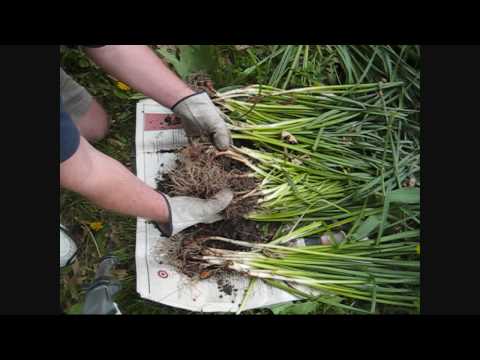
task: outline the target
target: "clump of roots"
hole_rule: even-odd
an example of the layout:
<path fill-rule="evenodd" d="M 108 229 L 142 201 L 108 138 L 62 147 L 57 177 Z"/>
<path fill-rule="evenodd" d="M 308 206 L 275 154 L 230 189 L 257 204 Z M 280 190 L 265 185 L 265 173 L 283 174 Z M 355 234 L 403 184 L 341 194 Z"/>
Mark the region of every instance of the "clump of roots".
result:
<path fill-rule="evenodd" d="M 211 224 L 198 224 L 183 231 L 171 237 L 166 241 L 159 242 L 155 251 L 155 255 L 173 266 L 180 272 L 194 279 L 204 279 L 219 274 L 231 271 L 224 266 L 212 265 L 206 263 L 200 258 L 204 255 L 211 255 L 211 252 L 216 250 L 249 251 L 249 248 L 230 243 L 217 240 L 210 238 L 217 236 L 238 240 L 246 242 L 259 243 L 271 241 L 280 225 L 277 223 L 269 223 L 266 228 L 261 228 L 260 224 L 254 221 L 241 218 L 236 219 L 224 220 Z"/>
<path fill-rule="evenodd" d="M 216 93 L 212 79 L 205 72 L 202 71 L 190 74 L 189 74 L 186 79 L 187 84 L 189 85 L 191 89 L 197 92 L 204 91 L 208 94 L 211 98 L 215 96 Z"/>
<path fill-rule="evenodd" d="M 234 192 L 234 198 L 231 203 L 223 212 L 224 219 L 229 219 L 241 217 L 255 209 L 259 196 L 255 195 L 258 182 L 248 168 L 238 160 L 230 158 L 228 152 L 218 152 L 212 145 L 198 144 L 189 145 L 180 151 L 176 168 L 163 175 L 163 180 L 157 182 L 157 190 L 165 193 L 170 196 L 191 196 L 206 199 L 210 198 L 223 189 L 228 188 Z"/>
<path fill-rule="evenodd" d="M 176 269 L 191 278 L 198 278 L 203 279 L 226 271 L 225 267 L 219 266 L 212 266 L 202 261 L 201 257 L 208 252 L 208 237 L 202 236 L 200 237 L 196 235 L 196 232 L 182 232 L 171 237 L 168 242 L 164 243 L 163 246 L 167 246 L 169 248 L 158 248 L 156 253 L 163 253 L 163 255 L 171 265 L 175 266 Z"/>

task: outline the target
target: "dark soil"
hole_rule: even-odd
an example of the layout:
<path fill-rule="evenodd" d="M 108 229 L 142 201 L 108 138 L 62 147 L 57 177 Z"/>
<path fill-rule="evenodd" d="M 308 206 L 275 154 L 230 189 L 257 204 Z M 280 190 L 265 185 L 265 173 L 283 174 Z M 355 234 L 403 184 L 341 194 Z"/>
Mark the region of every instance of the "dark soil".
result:
<path fill-rule="evenodd" d="M 265 241 L 261 233 L 259 224 L 254 221 L 238 218 L 236 219 L 224 220 L 211 224 L 199 224 L 183 232 L 192 234 L 196 237 L 202 238 L 210 236 L 221 236 L 226 238 L 249 242 L 253 242 L 256 243 Z M 245 251 L 245 247 L 238 246 L 219 241 L 211 240 L 208 245 L 216 248 Z"/>
<path fill-rule="evenodd" d="M 177 167 L 167 174 L 163 174 L 163 180 L 157 180 L 157 190 L 162 192 L 170 196 L 190 196 L 205 199 L 209 199 L 222 190 L 229 187 L 235 194 L 233 201 L 223 212 L 224 219 L 234 219 L 241 218 L 246 214 L 255 209 L 259 196 L 253 196 L 243 197 L 247 194 L 255 189 L 257 185 L 257 180 L 250 176 L 251 172 L 247 166 L 236 160 L 220 155 L 212 145 L 192 144 L 181 150 L 177 162 Z"/>
<path fill-rule="evenodd" d="M 206 248 L 213 248 L 240 251 L 249 251 L 249 248 L 239 246 L 216 240 L 207 240 L 208 237 L 217 236 L 248 242 L 266 242 L 271 240 L 278 225 L 271 224 L 268 229 L 268 234 L 262 233 L 259 223 L 245 219 L 244 215 L 255 209 L 259 196 L 243 197 L 255 190 L 258 184 L 255 178 L 248 176 L 252 172 L 247 166 L 237 160 L 221 155 L 212 145 L 198 144 L 189 145 L 180 151 L 176 168 L 167 174 L 163 174 L 163 180 L 157 180 L 157 190 L 172 196 L 189 196 L 206 199 L 210 198 L 223 189 L 230 188 L 235 194 L 231 204 L 223 212 L 224 220 L 219 221 L 212 224 L 197 224 L 170 238 L 168 253 L 169 261 L 188 277 L 205 279 L 215 275 L 225 273 L 227 269 L 207 265 L 198 259 L 203 253 Z M 230 292 L 227 285 L 224 292 Z"/>
<path fill-rule="evenodd" d="M 209 240 L 208 237 L 213 236 L 218 236 L 248 242 L 267 242 L 273 239 L 274 234 L 278 228 L 279 224 L 275 223 L 270 223 L 265 231 L 261 231 L 260 225 L 256 222 L 244 219 L 231 219 L 229 220 L 224 220 L 211 224 L 198 224 L 187 229 L 182 232 L 171 237 L 168 243 L 168 256 L 169 262 L 175 266 L 178 270 L 190 277 L 203 279 L 230 271 L 230 270 L 213 266 L 206 267 L 204 263 L 196 258 L 203 255 L 205 249 L 210 248 L 240 251 L 249 251 L 250 248 L 235 245 L 216 240 Z"/>

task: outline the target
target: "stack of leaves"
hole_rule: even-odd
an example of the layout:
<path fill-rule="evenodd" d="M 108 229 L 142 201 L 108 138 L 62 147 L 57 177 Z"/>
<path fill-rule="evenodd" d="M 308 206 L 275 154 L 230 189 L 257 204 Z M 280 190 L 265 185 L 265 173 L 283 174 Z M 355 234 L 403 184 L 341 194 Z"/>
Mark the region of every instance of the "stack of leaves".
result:
<path fill-rule="evenodd" d="M 288 90 L 281 90 L 266 86 L 255 85 L 218 94 L 217 103 L 224 108 L 230 120 L 233 138 L 244 142 L 244 146 L 234 148 L 235 156 L 249 158 L 245 161 L 262 181 L 260 188 L 263 196 L 262 205 L 263 210 L 250 215 L 254 220 L 281 221 L 309 220 L 353 218 L 368 204 L 365 216 L 383 212 L 384 221 L 389 215 L 389 204 L 393 195 L 396 201 L 401 194 L 408 196 L 418 194 L 420 161 L 419 141 L 411 130 L 410 117 L 416 110 L 389 106 L 395 89 L 402 83 L 381 83 L 375 84 L 323 86 Z M 417 208 L 409 206 L 405 211 L 409 216 L 418 217 Z"/>
<path fill-rule="evenodd" d="M 266 245 L 215 236 L 192 242 L 196 247 L 192 255 L 204 270 L 219 269 L 241 272 L 293 293 L 301 298 L 317 301 L 350 311 L 367 312 L 361 303 L 371 302 L 370 312 L 375 312 L 377 304 L 417 309 L 419 300 L 419 261 L 418 256 L 420 216 L 420 192 L 419 51 L 417 46 L 351 46 L 287 45 L 270 47 L 268 51 L 258 51 L 255 46 L 243 50 L 253 63 L 242 71 L 245 76 L 256 74 L 260 85 L 225 88 L 215 93 L 215 100 L 227 119 L 236 145 L 221 155 L 242 163 L 250 169 L 257 180 L 255 189 L 248 193 L 258 199 L 258 206 L 246 216 L 253 220 L 281 224 L 273 241 Z M 332 235 L 335 230 L 342 230 L 345 235 L 343 242 L 336 243 L 333 235 L 330 245 L 292 246 L 294 241 Z M 234 251 L 212 245 L 212 240 L 253 249 L 249 251 Z"/>

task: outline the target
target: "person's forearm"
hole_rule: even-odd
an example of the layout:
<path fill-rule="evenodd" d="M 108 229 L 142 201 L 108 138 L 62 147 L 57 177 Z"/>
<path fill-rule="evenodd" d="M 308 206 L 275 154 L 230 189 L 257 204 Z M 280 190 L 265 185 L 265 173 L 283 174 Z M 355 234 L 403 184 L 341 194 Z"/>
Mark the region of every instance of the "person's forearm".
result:
<path fill-rule="evenodd" d="M 116 78 L 155 100 L 161 104 L 170 108 L 183 98 L 194 93 L 185 83 L 172 72 L 150 48 L 144 45 L 109 45 L 102 47 L 84 49 L 90 58 L 107 72 Z"/>
<path fill-rule="evenodd" d="M 99 207 L 126 215 L 135 216 L 163 223 L 169 222 L 169 213 L 168 206 L 163 196 L 143 182 L 118 161 L 103 154 L 95 149 L 82 138 L 80 148 L 75 155 L 61 166 L 60 180 L 63 187 L 81 194 Z"/>

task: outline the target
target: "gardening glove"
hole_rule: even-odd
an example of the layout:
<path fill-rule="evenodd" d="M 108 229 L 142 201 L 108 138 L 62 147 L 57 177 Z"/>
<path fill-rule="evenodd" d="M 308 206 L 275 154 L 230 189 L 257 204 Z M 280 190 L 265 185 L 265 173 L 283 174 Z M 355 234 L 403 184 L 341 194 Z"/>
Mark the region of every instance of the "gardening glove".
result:
<path fill-rule="evenodd" d="M 162 193 L 165 198 L 169 208 L 169 222 L 158 225 L 163 234 L 168 237 L 176 234 L 189 227 L 199 223 L 212 223 L 223 219 L 219 213 L 229 205 L 233 198 L 233 192 L 228 189 L 224 189 L 210 199 L 206 200 L 198 198 L 183 196 L 170 197 Z"/>
<path fill-rule="evenodd" d="M 221 116 L 219 111 L 213 103 L 206 92 L 201 92 L 186 97 L 179 101 L 172 107 L 172 111 L 181 118 L 186 132 L 187 136 L 198 136 L 205 134 L 209 136 L 213 140 L 213 144 L 220 150 L 227 150 L 232 142 L 230 133 L 225 122 Z"/>

